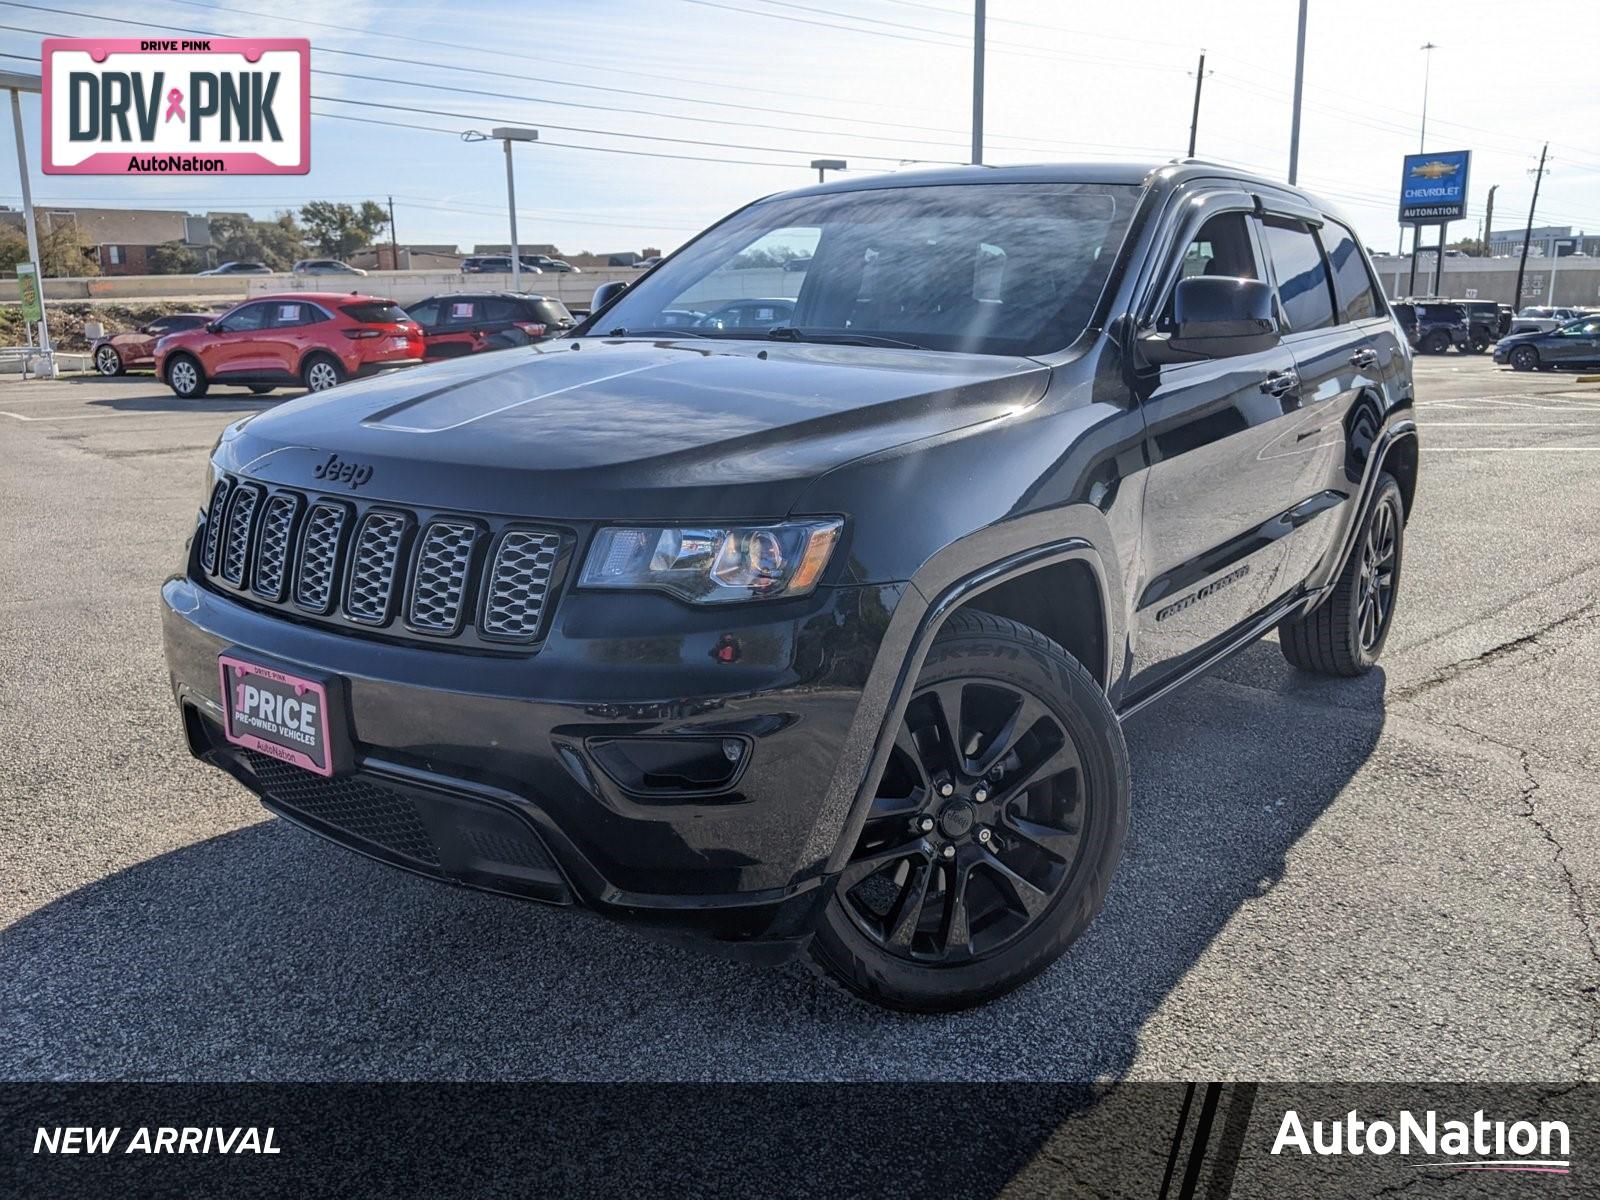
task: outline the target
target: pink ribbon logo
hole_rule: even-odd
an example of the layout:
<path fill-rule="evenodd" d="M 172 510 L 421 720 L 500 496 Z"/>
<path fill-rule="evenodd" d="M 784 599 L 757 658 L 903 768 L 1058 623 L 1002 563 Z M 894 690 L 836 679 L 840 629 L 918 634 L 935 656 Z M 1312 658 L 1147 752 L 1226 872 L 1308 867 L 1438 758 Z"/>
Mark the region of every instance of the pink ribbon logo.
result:
<path fill-rule="evenodd" d="M 179 88 L 173 88 L 168 95 L 169 104 L 165 115 L 164 122 L 168 122 L 175 117 L 181 121 L 187 120 L 182 106 L 183 94 Z"/>

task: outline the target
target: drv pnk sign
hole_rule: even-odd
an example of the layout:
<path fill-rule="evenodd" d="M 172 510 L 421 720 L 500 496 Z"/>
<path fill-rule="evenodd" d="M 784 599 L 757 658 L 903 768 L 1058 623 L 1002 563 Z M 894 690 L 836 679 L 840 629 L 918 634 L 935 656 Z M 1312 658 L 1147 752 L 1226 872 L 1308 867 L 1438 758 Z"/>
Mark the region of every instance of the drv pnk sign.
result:
<path fill-rule="evenodd" d="M 1404 160 L 1399 216 L 1400 222 L 1418 224 L 1441 223 L 1463 218 L 1466 212 L 1471 151 L 1448 152 L 1407 155 Z"/>
<path fill-rule="evenodd" d="M 50 38 L 42 43 L 43 171 L 48 174 L 205 175 L 306 174 L 309 170 L 309 41 L 305 39 L 180 39 Z"/>

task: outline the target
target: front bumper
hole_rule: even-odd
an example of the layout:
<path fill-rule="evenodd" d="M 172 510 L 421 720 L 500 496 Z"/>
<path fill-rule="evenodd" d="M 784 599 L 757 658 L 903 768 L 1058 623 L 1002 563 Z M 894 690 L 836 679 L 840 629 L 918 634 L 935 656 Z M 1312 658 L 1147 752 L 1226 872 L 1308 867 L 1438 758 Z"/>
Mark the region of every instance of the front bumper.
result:
<path fill-rule="evenodd" d="M 294 621 L 174 576 L 162 589 L 166 657 L 190 748 L 197 757 L 227 771 L 283 816 L 360 852 L 435 878 L 537 900 L 580 905 L 670 934 L 712 939 L 746 958 L 780 960 L 803 946 L 828 895 L 826 859 L 842 833 L 824 805 L 901 585 L 822 589 L 800 600 L 707 613 L 647 594 L 566 596 L 538 652 L 494 655 L 388 641 Z M 227 743 L 221 733 L 217 656 L 236 648 L 346 680 L 355 771 L 328 782 Z M 607 738 L 735 737 L 749 747 L 747 761 L 727 788 L 713 794 L 628 790 L 595 757 Z M 731 663 L 710 652 L 731 641 L 740 651 Z"/>

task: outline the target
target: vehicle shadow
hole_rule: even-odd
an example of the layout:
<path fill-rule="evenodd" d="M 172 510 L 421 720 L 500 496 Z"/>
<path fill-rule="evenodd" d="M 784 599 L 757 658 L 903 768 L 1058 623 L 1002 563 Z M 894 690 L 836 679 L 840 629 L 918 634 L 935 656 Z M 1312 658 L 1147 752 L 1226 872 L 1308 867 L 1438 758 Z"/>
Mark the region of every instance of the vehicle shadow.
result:
<path fill-rule="evenodd" d="M 652 939 L 590 916 L 449 888 L 382 867 L 271 819 L 150 860 L 77 890 L 0 931 L 0 1077 L 13 1078 L 400 1079 L 841 1079 L 896 1078 L 1106 1080 L 1128 1076 L 1146 1023 L 1243 905 L 1275 887 L 1290 851 L 1372 753 L 1384 724 L 1382 672 L 1345 686 L 1295 677 L 1271 644 L 1257 644 L 1224 669 L 1128 723 L 1135 783 L 1133 835 L 1103 913 L 1069 955 L 1020 991 L 975 1012 L 925 1018 L 879 1012 L 842 995 L 798 965 L 765 971 Z M 1168 1045 L 1152 1073 L 1184 1078 L 1186 1062 Z M 241 815 L 254 803 L 240 792 Z"/>
<path fill-rule="evenodd" d="M 247 411 L 264 410 L 303 394 L 297 390 L 258 396 L 242 390 L 236 391 L 215 391 L 198 400 L 183 400 L 169 393 L 145 394 L 135 396 L 103 398 L 86 401 L 87 407 L 122 412 L 161 413 L 167 412 L 193 414 L 206 412 Z"/>

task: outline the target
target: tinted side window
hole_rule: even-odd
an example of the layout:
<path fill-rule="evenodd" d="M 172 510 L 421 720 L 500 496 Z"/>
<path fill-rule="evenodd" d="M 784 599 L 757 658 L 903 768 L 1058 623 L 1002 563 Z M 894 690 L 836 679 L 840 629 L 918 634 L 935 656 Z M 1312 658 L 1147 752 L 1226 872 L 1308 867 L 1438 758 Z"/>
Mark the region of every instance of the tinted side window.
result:
<path fill-rule="evenodd" d="M 269 323 L 271 315 L 271 305 L 263 303 L 257 303 L 244 306 L 236 310 L 222 321 L 221 327 L 224 332 L 238 332 L 258 330 L 264 327 Z"/>
<path fill-rule="evenodd" d="M 430 299 L 413 305 L 407 305 L 406 310 L 413 320 L 424 326 L 430 326 L 437 323 L 440 303 L 437 299 Z"/>
<path fill-rule="evenodd" d="M 519 303 L 515 300 L 505 297 L 491 297 L 484 304 L 484 320 L 492 322 L 508 322 L 518 319 L 521 315 Z"/>
<path fill-rule="evenodd" d="M 1333 326 L 1335 318 L 1327 268 L 1318 243 L 1309 227 L 1297 221 L 1269 216 L 1262 224 L 1264 239 L 1276 273 L 1280 300 L 1291 331 L 1300 332 Z"/>
<path fill-rule="evenodd" d="M 1181 278 L 1200 276 L 1219 276 L 1254 280 L 1259 278 L 1255 252 L 1251 239 L 1247 216 L 1243 211 L 1220 213 L 1208 218 L 1183 250 L 1181 261 Z M 1158 323 L 1158 329 L 1169 332 L 1174 328 L 1172 319 L 1173 297 L 1169 295 Z"/>
<path fill-rule="evenodd" d="M 1330 222 L 1320 233 L 1332 272 L 1342 321 L 1358 321 L 1376 316 L 1380 310 L 1369 272 L 1351 232 L 1339 224 Z"/>

